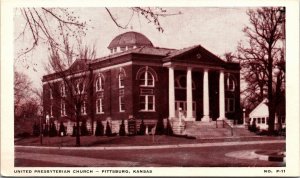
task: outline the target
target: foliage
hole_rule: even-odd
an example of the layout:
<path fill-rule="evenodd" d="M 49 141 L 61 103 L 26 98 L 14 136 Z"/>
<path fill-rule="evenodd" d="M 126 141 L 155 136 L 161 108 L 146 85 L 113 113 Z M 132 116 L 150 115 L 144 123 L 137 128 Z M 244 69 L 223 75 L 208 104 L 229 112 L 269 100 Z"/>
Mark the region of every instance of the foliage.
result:
<path fill-rule="evenodd" d="M 72 135 L 73 137 L 77 136 L 77 128 L 75 124 L 73 126 L 73 130 Z"/>
<path fill-rule="evenodd" d="M 159 135 L 163 135 L 165 131 L 164 126 L 163 119 L 160 119 L 157 121 L 155 134 Z"/>
<path fill-rule="evenodd" d="M 172 136 L 173 134 L 173 132 L 171 124 L 168 118 L 167 121 L 167 126 L 165 130 L 165 134 L 168 135 Z"/>
<path fill-rule="evenodd" d="M 112 132 L 111 127 L 108 121 L 107 121 L 105 133 L 106 136 L 112 136 Z"/>
<path fill-rule="evenodd" d="M 121 136 L 125 136 L 126 135 L 125 128 L 124 119 L 122 119 L 122 122 L 120 126 L 119 135 Z"/>
<path fill-rule="evenodd" d="M 143 118 L 140 125 L 139 135 L 145 135 L 146 127 L 144 123 L 144 122 Z"/>
<path fill-rule="evenodd" d="M 244 105 L 250 105 L 250 109 L 265 97 L 268 97 L 269 121 L 269 131 L 274 131 L 275 109 L 279 102 L 278 101 L 279 96 L 284 93 L 285 87 L 285 36 L 284 32 L 285 26 L 285 7 L 262 7 L 264 8 L 251 9 L 247 12 L 250 22 L 249 26 L 245 27 L 243 31 L 248 38 L 248 45 L 246 46 L 239 43 L 238 52 L 238 59 L 240 59 L 242 68 L 243 80 L 247 83 L 247 87 L 245 91 L 242 91 L 245 97 L 244 101 Z"/>
<path fill-rule="evenodd" d="M 88 131 L 87 127 L 86 120 L 83 120 L 81 126 L 81 136 L 87 136 L 89 134 Z"/>
<path fill-rule="evenodd" d="M 44 136 L 48 136 L 49 134 L 49 130 L 50 130 L 49 128 L 49 124 L 46 124 L 44 127 L 43 134 Z"/>
<path fill-rule="evenodd" d="M 104 127 L 101 121 L 97 121 L 96 129 L 95 134 L 97 136 L 103 136 L 104 134 Z"/>
<path fill-rule="evenodd" d="M 55 124 L 52 122 L 51 121 L 49 133 L 49 137 L 53 137 L 57 136 L 57 132 Z"/>
<path fill-rule="evenodd" d="M 64 137 L 65 135 L 66 137 L 66 132 L 65 127 L 62 121 L 60 123 L 59 131 L 59 135 L 60 137 L 62 132 Z"/>
<path fill-rule="evenodd" d="M 40 126 L 35 122 L 33 126 L 33 136 L 39 136 L 40 134 Z"/>

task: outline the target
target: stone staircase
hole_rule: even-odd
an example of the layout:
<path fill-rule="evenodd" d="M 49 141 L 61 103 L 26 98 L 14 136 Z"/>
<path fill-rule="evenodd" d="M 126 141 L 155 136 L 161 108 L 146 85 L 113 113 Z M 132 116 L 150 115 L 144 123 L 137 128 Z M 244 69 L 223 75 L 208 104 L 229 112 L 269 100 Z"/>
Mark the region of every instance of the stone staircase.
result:
<path fill-rule="evenodd" d="M 231 137 L 236 137 L 255 136 L 255 134 L 249 131 L 244 127 L 232 125 L 234 124 L 229 122 L 224 123 L 224 127 L 223 125 L 223 121 L 221 121 L 215 122 L 217 121 L 205 122 L 195 121 L 193 122 L 185 122 L 185 130 L 183 134 L 190 136 L 193 136 L 200 139 L 206 138 L 210 138 Z"/>

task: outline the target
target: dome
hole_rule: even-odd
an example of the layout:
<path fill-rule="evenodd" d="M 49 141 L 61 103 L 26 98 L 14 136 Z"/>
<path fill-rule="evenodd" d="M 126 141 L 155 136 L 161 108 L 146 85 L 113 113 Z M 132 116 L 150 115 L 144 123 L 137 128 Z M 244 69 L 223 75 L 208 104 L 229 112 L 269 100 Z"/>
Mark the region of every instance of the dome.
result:
<path fill-rule="evenodd" d="M 110 43 L 108 47 L 109 50 L 120 48 L 128 48 L 126 49 L 133 48 L 143 46 L 153 46 L 152 42 L 145 36 L 143 34 L 136 32 L 131 31 L 119 35 L 114 38 Z"/>

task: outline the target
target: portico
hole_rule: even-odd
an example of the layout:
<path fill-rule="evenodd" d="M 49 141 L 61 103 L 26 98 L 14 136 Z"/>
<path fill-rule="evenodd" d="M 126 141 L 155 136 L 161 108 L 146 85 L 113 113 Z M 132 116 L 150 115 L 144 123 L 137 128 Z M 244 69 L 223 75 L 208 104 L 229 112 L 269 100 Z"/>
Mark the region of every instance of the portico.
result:
<path fill-rule="evenodd" d="M 195 107 L 193 104 L 198 102 L 193 100 L 193 91 L 192 82 L 198 80 L 197 78 L 193 78 L 192 75 L 193 71 L 195 71 L 203 73 L 202 93 L 203 107 L 203 115 L 201 119 L 202 122 L 209 122 L 212 120 L 210 114 L 210 99 L 209 88 L 213 86 L 209 86 L 209 73 L 212 69 L 203 68 L 188 66 L 184 68 L 181 66 L 176 68 L 176 65 L 168 66 L 169 80 L 169 119 L 176 118 L 175 107 L 176 98 L 175 97 L 175 77 L 174 70 L 184 70 L 186 74 L 186 108 L 185 121 L 196 121 L 195 115 L 193 115 L 193 111 Z M 218 70 L 219 74 L 219 115 L 218 119 L 225 119 L 225 101 L 224 78 L 224 70 L 220 69 L 222 70 Z M 195 92 L 199 92 L 196 88 Z"/>

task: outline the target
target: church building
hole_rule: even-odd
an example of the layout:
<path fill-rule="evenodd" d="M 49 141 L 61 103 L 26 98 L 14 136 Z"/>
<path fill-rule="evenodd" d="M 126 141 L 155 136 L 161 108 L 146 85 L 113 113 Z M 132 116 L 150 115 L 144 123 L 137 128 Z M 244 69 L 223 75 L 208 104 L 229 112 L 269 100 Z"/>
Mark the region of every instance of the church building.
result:
<path fill-rule="evenodd" d="M 142 119 L 146 125 L 150 127 L 156 124 L 159 119 L 176 121 L 181 113 L 184 122 L 211 122 L 217 120 L 234 120 L 236 123 L 241 121 L 242 115 L 240 104 L 240 67 L 239 63 L 224 61 L 200 45 L 191 46 L 181 49 L 172 49 L 154 46 L 152 42 L 143 34 L 131 31 L 119 35 L 114 38 L 107 47 L 110 51 L 110 55 L 91 60 L 89 59 L 77 59 L 70 68 L 65 71 L 78 69 L 78 72 L 69 73 L 67 78 L 70 80 L 82 73 L 88 74 L 90 86 L 89 88 L 85 82 L 83 85 L 85 95 L 81 110 L 82 120 L 86 120 L 90 130 L 93 123 L 95 128 L 96 121 L 101 121 L 104 125 L 109 120 L 112 126 L 113 132 L 118 133 L 119 126 L 124 119 L 126 124 L 129 119 L 135 119 L 138 125 Z M 58 123 L 63 122 L 68 131 L 71 135 L 75 119 L 74 113 L 71 108 L 76 106 L 71 106 L 62 98 L 68 95 L 64 81 L 58 73 L 55 73 L 43 76 L 43 103 L 45 116 Z M 54 88 L 59 92 L 53 92 Z"/>

